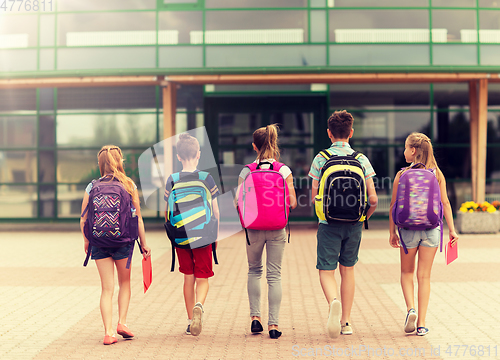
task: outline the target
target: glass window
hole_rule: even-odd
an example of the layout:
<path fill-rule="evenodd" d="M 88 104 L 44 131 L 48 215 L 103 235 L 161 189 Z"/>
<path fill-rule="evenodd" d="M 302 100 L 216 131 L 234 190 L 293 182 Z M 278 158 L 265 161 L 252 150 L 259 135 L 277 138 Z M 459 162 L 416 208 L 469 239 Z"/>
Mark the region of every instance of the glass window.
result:
<path fill-rule="evenodd" d="M 476 7 L 476 0 L 432 0 L 432 6 L 437 7 Z"/>
<path fill-rule="evenodd" d="M 500 106 L 500 85 L 499 83 L 495 83 L 489 82 L 488 85 L 488 107 L 491 109 L 492 106 Z"/>
<path fill-rule="evenodd" d="M 433 86 L 434 99 L 434 103 L 437 108 L 448 108 L 450 105 L 455 106 L 469 106 L 469 89 L 467 83 L 435 83 Z"/>
<path fill-rule="evenodd" d="M 59 88 L 57 94 L 58 105 L 58 110 L 114 110 L 123 109 L 132 110 L 147 109 L 151 111 L 156 111 L 156 92 L 155 87 L 143 86 L 145 87 L 134 87 L 126 87 L 68 88 Z"/>
<path fill-rule="evenodd" d="M 316 10 L 310 12 L 311 30 L 311 42 L 326 42 L 327 40 L 326 36 L 327 32 L 326 21 L 326 11 Z"/>
<path fill-rule="evenodd" d="M 166 47 L 159 47 L 159 68 L 199 68 L 203 67 L 203 48 L 200 46 L 170 46 Z"/>
<path fill-rule="evenodd" d="M 429 15 L 427 10 L 414 10 L 410 11 L 404 10 L 330 10 L 329 19 L 329 37 L 331 42 L 429 42 Z"/>
<path fill-rule="evenodd" d="M 92 179 L 99 178 L 100 176 L 97 160 L 97 156 L 98 150 L 59 150 L 57 153 L 57 182 L 83 183 L 88 184 Z M 83 195 L 83 191 L 79 194 L 80 198 L 80 205 Z"/>
<path fill-rule="evenodd" d="M 496 0 L 479 0 L 478 3 L 479 7 L 500 7 L 500 1 Z"/>
<path fill-rule="evenodd" d="M 88 46 L 127 45 L 151 45 L 156 44 L 156 12 L 124 12 L 122 13 L 96 13 L 58 14 L 58 44 L 64 46 Z"/>
<path fill-rule="evenodd" d="M 220 113 L 218 117 L 219 121 L 219 145 L 247 145 L 251 144 L 253 140 L 252 136 L 255 129 L 263 126 L 262 119 L 262 114 L 258 113 Z M 233 164 L 246 164 L 254 160 L 255 160 L 255 155 L 250 152 L 246 155 L 245 159 L 250 155 L 254 157 L 254 159 L 246 162 L 238 162 L 243 159 L 231 159 L 223 156 L 229 156 L 227 153 L 220 157 L 221 163 L 228 165 Z"/>
<path fill-rule="evenodd" d="M 2 16 L 0 23 L 0 49 L 5 48 L 17 48 L 36 47 L 38 43 L 38 19 L 37 15 L 18 15 L 14 16 Z"/>
<path fill-rule="evenodd" d="M 373 112 L 360 110 L 356 110 L 351 112 L 354 118 L 354 133 L 352 138 L 354 143 L 373 144 L 385 144 L 404 143 L 407 136 L 413 132 L 421 132 L 430 135 L 430 112 L 416 112 L 406 111 L 402 112 L 382 111 Z"/>
<path fill-rule="evenodd" d="M 498 45 L 481 45 L 480 48 L 480 64 L 483 65 L 499 65 L 500 63 L 500 49 Z"/>
<path fill-rule="evenodd" d="M 51 112 L 54 111 L 54 88 L 40 88 L 39 91 L 40 111 L 47 111 Z"/>
<path fill-rule="evenodd" d="M 40 49 L 39 70 L 45 70 L 49 71 L 51 70 L 55 70 L 55 50 L 53 49 Z"/>
<path fill-rule="evenodd" d="M 296 10 L 298 11 L 212 11 L 206 13 L 206 26 L 205 43 L 301 43 L 307 40 L 308 16 L 307 11 Z M 194 33 L 191 39 L 191 43 L 198 43 L 202 42 L 202 34 Z"/>
<path fill-rule="evenodd" d="M 270 124 L 276 123 L 279 124 L 280 130 L 279 137 L 281 145 L 292 145 L 300 147 L 304 145 L 310 145 L 314 144 L 314 114 L 306 112 L 280 112 L 270 114 Z"/>
<path fill-rule="evenodd" d="M 28 111 L 31 110 L 36 112 L 36 89 L 0 89 L 0 112 Z"/>
<path fill-rule="evenodd" d="M 385 66 L 396 65 L 405 66 L 429 65 L 429 45 L 398 45 L 392 44 L 390 45 L 334 45 L 330 46 L 330 65 L 333 66 Z"/>
<path fill-rule="evenodd" d="M 493 11 L 480 11 L 480 20 L 479 41 L 483 43 L 500 43 L 500 13 L 497 11 Z"/>
<path fill-rule="evenodd" d="M 0 63 L 0 72 L 11 72 L 32 71 L 36 71 L 37 67 L 37 50 L 33 49 L 29 49 L 19 50 L 1 50 L 2 60 Z"/>
<path fill-rule="evenodd" d="M 39 188 L 40 194 L 39 203 L 39 207 L 40 211 L 39 216 L 43 218 L 51 218 L 55 217 L 55 185 L 40 185 Z"/>
<path fill-rule="evenodd" d="M 55 152 L 51 150 L 49 151 L 39 151 L 39 168 L 38 181 L 42 183 L 55 182 Z"/>
<path fill-rule="evenodd" d="M 112 10 L 129 10 L 156 9 L 156 0 L 143 0 L 139 1 L 135 0 L 108 0 L 104 1 L 100 0 L 87 0 L 83 1 L 65 0 L 57 0 L 58 4 L 58 11 L 89 11 Z"/>
<path fill-rule="evenodd" d="M 159 44 L 190 44 L 190 33 L 193 31 L 201 31 L 203 28 L 203 15 L 201 11 L 179 11 L 171 12 L 166 11 L 162 12 L 159 12 Z"/>
<path fill-rule="evenodd" d="M 469 36 L 467 30 L 476 30 L 476 10 L 432 10 L 432 26 L 434 29 L 439 28 L 447 29 L 447 42 L 468 42 L 470 41 L 464 41 L 465 37 Z"/>
<path fill-rule="evenodd" d="M 287 92 L 310 92 L 311 86 L 310 84 L 284 84 L 274 85 L 270 84 L 262 85 L 244 84 L 246 85 L 214 85 L 214 88 L 210 92 L 219 93 L 228 93 L 243 92 L 247 93 L 266 92 L 276 92 L 280 93 Z M 207 89 L 204 90 L 209 93 Z"/>
<path fill-rule="evenodd" d="M 392 108 L 393 106 L 402 107 L 430 105 L 430 86 L 427 84 L 330 84 L 330 106 L 334 109 L 355 108 L 359 107 L 376 106 L 382 107 L 385 106 Z"/>
<path fill-rule="evenodd" d="M 51 147 L 55 146 L 55 125 L 54 116 L 39 116 L 39 147 Z"/>
<path fill-rule="evenodd" d="M 188 3 L 189 4 L 196 3 L 199 1 L 197 0 L 163 0 L 163 4 L 184 4 Z"/>
<path fill-rule="evenodd" d="M 263 8 L 270 7 L 268 8 L 295 7 L 307 7 L 307 0 L 236 0 L 205 0 L 205 7 L 208 8 Z"/>
<path fill-rule="evenodd" d="M 268 66 L 272 67 L 303 66 L 324 66 L 326 61 L 326 50 L 324 46 L 316 45 L 311 45 L 295 46 L 290 45 L 286 46 L 223 46 L 211 46 L 206 48 L 206 67 L 264 67 Z"/>
<path fill-rule="evenodd" d="M 35 151 L 0 151 L 0 183 L 29 183 L 36 182 L 37 176 L 37 159 Z"/>
<path fill-rule="evenodd" d="M 433 65 L 477 65 L 477 45 L 449 45 L 433 45 Z"/>
<path fill-rule="evenodd" d="M 57 53 L 58 59 L 58 70 L 100 69 L 127 69 L 156 68 L 156 47 L 132 47 L 126 48 L 114 47 L 112 48 L 60 48 Z"/>
<path fill-rule="evenodd" d="M 203 100 L 204 102 L 203 85 L 182 85 L 178 85 L 176 100 L 177 102 L 177 110 L 198 111 L 203 111 Z M 163 99 L 161 96 L 160 107 L 163 108 Z"/>
<path fill-rule="evenodd" d="M 84 194 L 87 184 L 83 185 L 69 185 L 63 184 L 61 185 L 57 185 L 58 214 L 58 217 L 63 218 L 72 217 L 79 218 L 81 213 L 81 207 Z"/>
<path fill-rule="evenodd" d="M 326 0 L 310 0 L 310 5 L 312 8 L 316 8 L 325 7 L 326 5 Z"/>
<path fill-rule="evenodd" d="M 429 0 L 328 0 L 328 6 L 331 7 L 429 7 Z"/>
<path fill-rule="evenodd" d="M 145 144 L 154 144 L 156 141 L 156 114 L 104 114 L 93 115 L 59 115 L 57 119 L 57 140 L 58 146 L 65 147 L 70 147 L 89 146 L 100 147 L 106 144 L 114 144 L 118 146 L 137 146 Z"/>
<path fill-rule="evenodd" d="M 55 15 L 51 14 L 49 15 L 40 15 L 40 46 L 55 46 Z"/>
<path fill-rule="evenodd" d="M 36 147 L 36 117 L 15 116 L 17 117 L 0 117 L 0 148 L 10 147 L 8 148 L 31 147 Z"/>
<path fill-rule="evenodd" d="M 14 186 L 0 185 L 0 218 L 30 218 L 37 217 L 38 212 L 37 209 L 37 190 L 36 186 Z"/>

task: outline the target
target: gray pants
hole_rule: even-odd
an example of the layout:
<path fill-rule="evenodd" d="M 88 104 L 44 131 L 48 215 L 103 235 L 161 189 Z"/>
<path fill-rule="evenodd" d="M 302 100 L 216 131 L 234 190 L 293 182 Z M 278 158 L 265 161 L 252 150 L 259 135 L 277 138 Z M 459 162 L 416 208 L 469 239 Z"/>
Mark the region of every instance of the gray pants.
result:
<path fill-rule="evenodd" d="M 260 309 L 261 287 L 260 281 L 263 273 L 262 257 L 264 246 L 266 244 L 266 275 L 268 286 L 268 291 L 269 313 L 268 325 L 278 325 L 279 312 L 282 298 L 281 273 L 281 267 L 286 239 L 286 234 L 285 229 L 271 231 L 257 230 L 252 230 L 248 229 L 248 236 L 251 245 L 246 245 L 249 268 L 248 277 L 248 292 L 250 307 L 250 316 L 260 316 Z"/>

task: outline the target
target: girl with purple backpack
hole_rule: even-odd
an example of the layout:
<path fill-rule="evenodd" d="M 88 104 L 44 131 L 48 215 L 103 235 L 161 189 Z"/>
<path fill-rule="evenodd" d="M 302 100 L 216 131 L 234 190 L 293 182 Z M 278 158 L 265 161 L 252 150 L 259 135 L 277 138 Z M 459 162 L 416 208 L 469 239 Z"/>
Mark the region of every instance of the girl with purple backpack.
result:
<path fill-rule="evenodd" d="M 409 171 L 415 169 L 425 169 L 432 171 L 437 180 L 438 188 L 422 192 L 427 196 L 428 201 L 419 201 L 410 212 L 415 222 L 425 223 L 426 219 L 417 219 L 421 213 L 428 218 L 435 216 L 441 217 L 443 212 L 448 225 L 451 245 L 455 247 L 458 237 L 454 225 L 452 211 L 446 189 L 446 181 L 443 174 L 437 165 L 433 152 L 433 148 L 430 139 L 422 133 L 412 133 L 406 138 L 404 154 L 406 162 L 412 164 L 397 173 L 394 182 L 390 211 L 390 245 L 395 248 L 400 247 L 401 271 L 401 285 L 407 308 L 407 314 L 404 327 L 406 333 L 417 331 L 417 335 L 422 336 L 426 335 L 429 331 L 425 326 L 425 320 L 430 294 L 430 277 L 432 265 L 438 246 L 442 240 L 442 218 L 438 219 L 440 226 L 425 230 L 416 230 L 399 228 L 400 239 L 396 230 L 396 223 L 400 220 L 394 218 L 398 216 L 400 210 L 415 200 L 420 190 L 427 185 L 420 184 L 418 178 L 409 179 Z M 418 251 L 417 279 L 418 283 L 418 317 L 414 304 L 414 285 L 415 259 Z M 425 170 L 421 170 L 420 179 L 426 176 Z M 406 202 L 398 197 L 402 194 L 406 195 Z M 435 195 L 438 207 L 432 203 Z M 431 175 L 431 182 L 437 182 Z M 397 187 L 401 187 L 399 193 Z M 404 183 L 402 177 L 405 177 Z M 440 211 L 442 205 L 442 214 Z"/>
<path fill-rule="evenodd" d="M 262 256 L 264 248 L 266 246 L 266 275 L 268 286 L 269 317 L 268 324 L 269 336 L 274 339 L 279 338 L 282 334 L 277 327 L 282 295 L 281 280 L 281 265 L 287 236 L 285 231 L 286 223 L 280 220 L 287 219 L 289 209 L 281 209 L 288 206 L 293 209 L 297 206 L 296 196 L 293 181 L 292 173 L 289 167 L 279 162 L 280 152 L 278 146 L 278 128 L 275 123 L 258 129 L 253 133 L 253 141 L 252 146 L 257 155 L 257 159 L 252 163 L 244 167 L 239 176 L 237 196 L 238 208 L 243 227 L 247 233 L 247 255 L 249 268 L 247 287 L 250 305 L 251 327 L 251 333 L 259 333 L 263 331 L 261 321 L 260 306 L 261 290 L 260 281 L 263 273 Z M 257 191 L 258 183 L 266 187 L 263 191 L 267 192 L 263 197 L 252 200 L 252 191 Z M 255 218 L 252 225 L 246 224 L 249 212 Z M 269 209 L 274 216 L 268 215 Z M 254 200 L 256 204 L 248 204 Z M 262 220 L 263 216 L 265 220 L 263 225 Z M 266 199 L 263 203 L 262 199 Z"/>
<path fill-rule="evenodd" d="M 119 318 L 116 332 L 124 338 L 131 338 L 135 336 L 127 327 L 126 320 L 131 294 L 130 280 L 131 270 L 127 264 L 128 258 L 135 241 L 131 241 L 127 245 L 119 247 L 101 247 L 93 246 L 89 249 L 90 243 L 85 234 L 85 226 L 90 210 L 88 213 L 89 196 L 94 184 L 102 182 L 110 182 L 117 181 L 123 186 L 130 197 L 135 215 L 138 219 L 138 230 L 141 247 L 145 258 L 151 256 L 151 250 L 146 243 L 144 225 L 141 214 L 139 197 L 137 187 L 131 179 L 127 177 L 123 168 L 123 156 L 120 148 L 112 145 L 102 146 L 97 156 L 100 173 L 102 177 L 97 181 L 92 181 L 86 188 L 82 205 L 82 215 L 80 225 L 84 240 L 84 249 L 85 253 L 91 252 L 91 259 L 95 260 L 101 280 L 101 290 L 100 307 L 105 333 L 103 344 L 110 345 L 117 342 L 112 326 L 112 299 L 114 291 L 114 270 L 116 266 L 119 284 L 118 303 Z"/>

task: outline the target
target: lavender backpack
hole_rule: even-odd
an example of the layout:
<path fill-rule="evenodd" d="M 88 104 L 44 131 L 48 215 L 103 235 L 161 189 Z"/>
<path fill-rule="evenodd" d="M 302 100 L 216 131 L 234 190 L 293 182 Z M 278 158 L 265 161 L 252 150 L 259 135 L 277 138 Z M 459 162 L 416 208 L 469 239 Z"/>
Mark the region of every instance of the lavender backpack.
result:
<path fill-rule="evenodd" d="M 89 200 L 86 208 L 81 216 L 88 214 L 84 227 L 84 233 L 90 244 L 84 264 L 86 266 L 91 254 L 91 246 L 102 247 L 122 247 L 134 242 L 138 237 L 138 219 L 135 215 L 135 209 L 132 204 L 132 197 L 119 181 L 101 178 L 92 182 L 93 185 L 89 195 Z M 126 268 L 130 268 L 134 245 L 130 250 Z"/>
<path fill-rule="evenodd" d="M 397 191 L 396 201 L 392 210 L 392 216 L 394 223 L 398 226 L 398 230 L 401 244 L 406 254 L 408 253 L 406 246 L 401 237 L 400 229 L 423 231 L 433 229 L 440 225 L 441 233 L 440 251 L 442 251 L 443 231 L 443 213 L 439 183 L 434 173 L 435 169 L 427 169 L 424 164 L 420 163 L 413 165 L 401 174 Z M 418 165 L 422 165 L 425 168 L 414 168 Z"/>

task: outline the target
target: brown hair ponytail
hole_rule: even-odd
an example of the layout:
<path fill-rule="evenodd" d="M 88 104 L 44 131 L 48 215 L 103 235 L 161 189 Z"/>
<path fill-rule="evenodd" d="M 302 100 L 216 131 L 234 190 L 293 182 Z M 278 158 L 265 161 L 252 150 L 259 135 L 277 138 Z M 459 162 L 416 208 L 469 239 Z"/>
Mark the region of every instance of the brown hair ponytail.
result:
<path fill-rule="evenodd" d="M 122 183 L 129 194 L 133 195 L 135 189 L 134 182 L 128 177 L 127 177 L 123 168 L 123 157 L 121 149 L 119 147 L 112 145 L 107 145 L 102 147 L 98 154 L 98 160 L 99 168 L 101 176 L 111 175 L 113 180 L 115 179 Z"/>
<path fill-rule="evenodd" d="M 432 143 L 428 136 L 422 133 L 413 132 L 409 135 L 406 140 L 406 145 L 416 150 L 415 155 L 414 164 L 422 163 L 429 169 L 435 168 L 438 181 L 440 182 L 443 176 L 438 166 L 434 156 Z"/>
<path fill-rule="evenodd" d="M 272 124 L 260 128 L 256 130 L 253 134 L 253 141 L 258 151 L 257 159 L 260 161 L 266 159 L 274 159 L 278 161 L 280 157 L 280 153 L 278 145 L 278 128 L 277 124 Z"/>

